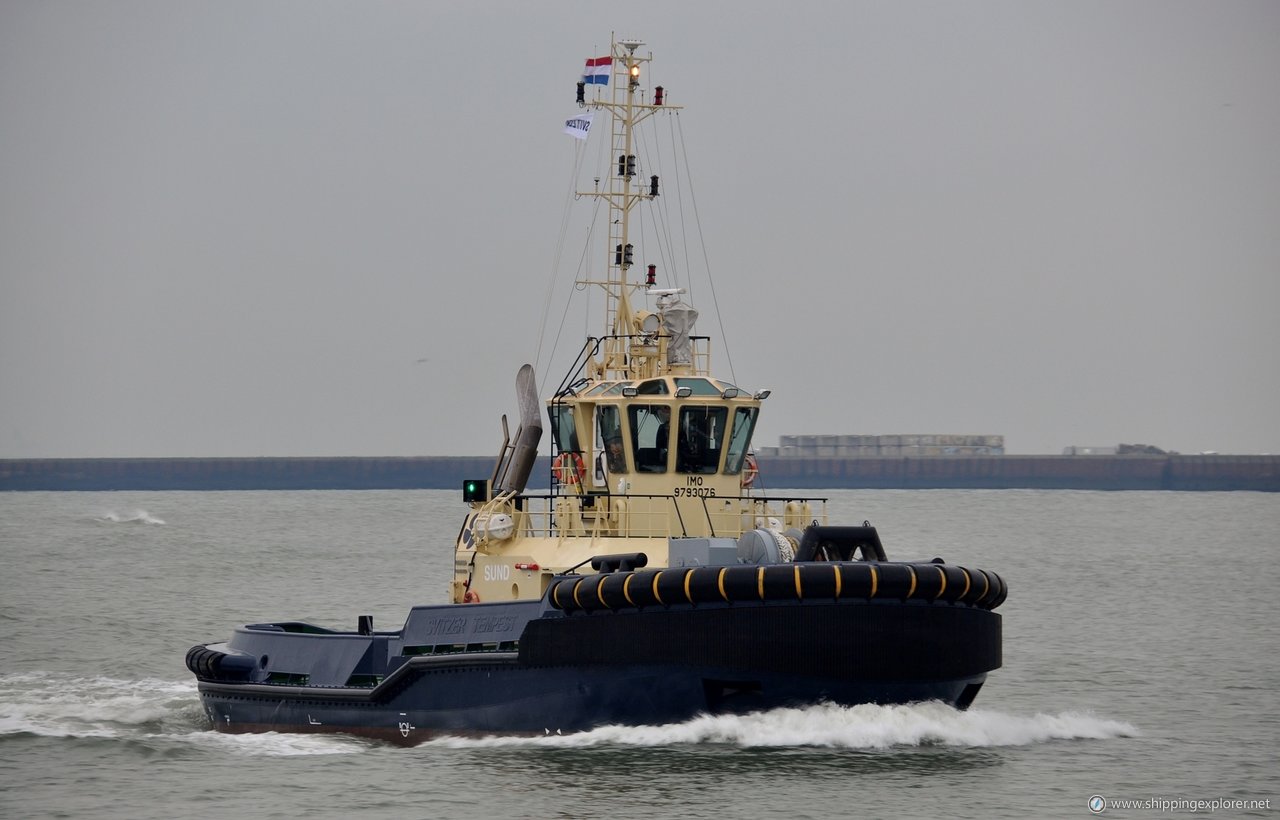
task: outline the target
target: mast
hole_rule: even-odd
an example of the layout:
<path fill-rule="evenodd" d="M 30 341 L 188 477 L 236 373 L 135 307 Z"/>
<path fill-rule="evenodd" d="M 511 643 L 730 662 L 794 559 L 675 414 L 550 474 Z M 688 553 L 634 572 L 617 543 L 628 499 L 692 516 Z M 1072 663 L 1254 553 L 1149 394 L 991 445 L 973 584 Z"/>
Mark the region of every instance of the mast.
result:
<path fill-rule="evenodd" d="M 661 337 L 661 317 L 634 310 L 630 297 L 634 292 L 654 288 L 652 275 L 642 282 L 628 282 L 627 277 L 636 260 L 629 226 L 631 213 L 637 204 L 655 199 L 659 195 L 657 175 L 644 178 L 636 154 L 635 127 L 660 111 L 679 110 L 679 106 L 666 106 L 662 87 L 654 88 L 651 98 L 641 81 L 653 54 L 637 54 L 643 43 L 637 40 L 614 41 L 611 45 L 611 63 L 609 99 L 598 93 L 594 100 L 580 99 L 580 104 L 595 110 L 607 110 L 611 115 L 611 160 L 607 184 L 602 187 L 599 178 L 593 191 L 577 192 L 579 196 L 605 199 L 610 210 L 605 280 L 579 280 L 578 285 L 600 285 L 605 291 L 605 333 L 599 359 L 589 363 L 590 378 L 627 380 L 677 372 L 692 372 L 691 367 L 666 363 L 666 340 Z M 658 300 L 660 308 L 676 294 L 665 290 Z"/>

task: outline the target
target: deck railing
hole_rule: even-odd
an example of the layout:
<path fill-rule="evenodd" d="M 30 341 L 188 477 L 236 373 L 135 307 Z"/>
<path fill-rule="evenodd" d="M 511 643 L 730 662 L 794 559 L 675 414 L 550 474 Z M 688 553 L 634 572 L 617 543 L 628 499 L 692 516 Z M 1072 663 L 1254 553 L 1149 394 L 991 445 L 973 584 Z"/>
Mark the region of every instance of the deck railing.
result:
<path fill-rule="evenodd" d="M 739 538 L 744 532 L 760 527 L 775 529 L 803 529 L 812 523 L 827 524 L 827 498 L 792 496 L 745 496 L 678 499 L 669 495 L 621 494 L 558 495 L 521 495 L 511 501 L 517 532 L 526 537 L 588 537 L 617 536 L 642 538 L 701 537 Z"/>

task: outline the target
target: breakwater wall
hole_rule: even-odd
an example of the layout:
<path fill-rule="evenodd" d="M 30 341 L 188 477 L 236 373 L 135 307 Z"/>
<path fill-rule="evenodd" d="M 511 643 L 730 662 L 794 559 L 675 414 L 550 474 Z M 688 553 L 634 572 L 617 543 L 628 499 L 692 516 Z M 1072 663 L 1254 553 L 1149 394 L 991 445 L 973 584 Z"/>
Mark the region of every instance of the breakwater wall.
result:
<path fill-rule="evenodd" d="M 490 477 L 494 463 L 494 457 L 264 457 L 256 458 L 137 458 L 0 460 L 0 490 L 100 491 L 105 490 L 318 490 L 341 489 L 434 489 L 459 487 L 464 479 Z M 534 472 L 546 482 L 549 476 L 549 467 Z"/>
<path fill-rule="evenodd" d="M 1280 491 L 1280 456 L 1087 455 L 1083 456 L 1000 455 L 903 458 L 778 458 L 766 462 L 761 458 L 761 472 L 770 486 L 805 488 L 954 489 L 1055 489 L 1218 491 L 1237 490 Z"/>
<path fill-rule="evenodd" d="M 1047 489 L 1212 491 L 1243 490 L 1280 492 L 1280 456 L 1224 455 L 1023 456 L 1017 455 L 872 458 L 824 457 L 762 457 L 756 490 L 773 488 L 872 489 Z M 0 459 L 0 491 L 424 489 L 458 489 L 465 478 L 487 478 L 493 469 L 493 457 L 422 457 L 415 457 Z M 545 489 L 550 483 L 550 459 L 541 456 L 530 479 L 530 489 Z"/>

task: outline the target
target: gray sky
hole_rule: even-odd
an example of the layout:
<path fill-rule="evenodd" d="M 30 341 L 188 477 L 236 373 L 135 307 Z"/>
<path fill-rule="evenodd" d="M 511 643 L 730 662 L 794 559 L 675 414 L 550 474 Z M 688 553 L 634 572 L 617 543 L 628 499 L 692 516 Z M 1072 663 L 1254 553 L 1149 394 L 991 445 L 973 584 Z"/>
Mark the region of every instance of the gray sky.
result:
<path fill-rule="evenodd" d="M 1280 2 L 758 2 L 175 2 L 0 0 L 0 457 L 488 454 L 497 450 L 500 413 L 515 415 L 514 372 L 534 351 L 550 282 L 557 317 L 580 247 L 563 250 L 570 271 L 552 272 L 575 141 L 560 132 L 584 58 L 607 53 L 610 32 L 643 38 L 680 117 L 735 377 L 745 386 L 773 388 L 755 443 L 806 433 L 1000 433 L 1012 453 L 1059 452 L 1063 446 L 1144 442 L 1184 452 L 1280 452 Z M 720 336 L 710 298 L 699 298 L 700 332 Z M 538 366 L 557 383 L 566 360 Z"/>

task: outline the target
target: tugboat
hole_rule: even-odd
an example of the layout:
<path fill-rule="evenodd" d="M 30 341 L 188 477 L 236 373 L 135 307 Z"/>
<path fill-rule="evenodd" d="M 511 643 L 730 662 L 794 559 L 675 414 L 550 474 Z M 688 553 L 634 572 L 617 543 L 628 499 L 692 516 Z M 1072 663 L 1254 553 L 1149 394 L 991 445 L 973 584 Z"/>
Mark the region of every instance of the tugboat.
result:
<path fill-rule="evenodd" d="M 747 390 L 711 374 L 708 338 L 693 333 L 697 315 L 680 288 L 659 287 L 654 264 L 633 282 L 632 210 L 660 197 L 659 177 L 638 170 L 636 126 L 673 110 L 661 85 L 647 89 L 642 78 L 651 61 L 636 41 L 614 41 L 609 56 L 588 61 L 576 98 L 584 113 L 565 126 L 581 138 L 598 111 L 611 117 L 607 181 L 578 195 L 608 205 L 606 276 L 577 284 L 605 292 L 605 333 L 589 339 L 546 404 L 553 475 L 547 493 L 525 492 L 543 437 L 542 414 L 532 365 L 521 366 L 516 379 L 520 423 L 513 437 L 502 416 L 503 441 L 491 476 L 463 483 L 463 500 L 469 507 L 457 539 L 449 603 L 414 607 L 400 628 L 376 632 L 368 616 L 359 616 L 353 632 L 293 621 L 248 624 L 224 642 L 196 645 L 186 654 L 208 720 L 221 732 L 344 732 L 412 744 L 445 734 L 536 734 L 580 731 L 607 724 L 663 724 L 709 713 L 742 712 L 822 702 L 896 704 L 934 699 L 964 710 L 1001 660 L 1001 617 L 992 611 L 1006 599 L 1006 583 L 994 572 L 932 561 L 888 561 L 875 527 L 831 525 L 823 498 L 771 497 L 757 489 L 751 437 L 768 390 Z"/>

